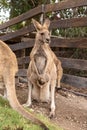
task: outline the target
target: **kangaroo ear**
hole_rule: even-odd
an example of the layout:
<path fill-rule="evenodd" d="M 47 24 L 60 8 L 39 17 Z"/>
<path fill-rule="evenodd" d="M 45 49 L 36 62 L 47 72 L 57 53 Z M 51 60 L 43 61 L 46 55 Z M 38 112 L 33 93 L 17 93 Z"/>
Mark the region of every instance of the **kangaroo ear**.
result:
<path fill-rule="evenodd" d="M 50 20 L 48 19 L 46 19 L 43 25 L 43 27 L 47 28 L 48 29 L 50 25 Z"/>
<path fill-rule="evenodd" d="M 32 19 L 32 21 L 37 31 L 41 30 L 42 26 L 41 24 L 34 19 Z"/>

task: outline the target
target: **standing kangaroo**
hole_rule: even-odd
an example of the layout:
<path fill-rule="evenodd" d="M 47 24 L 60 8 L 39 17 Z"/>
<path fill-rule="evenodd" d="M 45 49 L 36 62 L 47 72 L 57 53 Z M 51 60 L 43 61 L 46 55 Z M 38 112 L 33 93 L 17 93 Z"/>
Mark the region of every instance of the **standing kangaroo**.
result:
<path fill-rule="evenodd" d="M 6 89 L 6 93 L 7 99 L 8 99 L 11 106 L 11 107 L 21 114 L 22 116 L 28 119 L 34 123 L 35 123 L 43 127 L 45 129 L 43 130 L 48 130 L 48 129 L 45 125 L 44 123 L 43 123 L 32 115 L 32 114 L 28 112 L 22 107 L 18 101 L 16 96 L 15 85 L 15 75 L 18 70 L 17 60 L 15 55 L 11 50 L 4 42 L 0 41 L 0 87 L 4 87 L 4 85 Z"/>
<path fill-rule="evenodd" d="M 57 58 L 53 51 L 51 49 L 49 45 L 50 43 L 50 33 L 48 29 L 50 25 L 50 22 L 47 18 L 45 21 L 43 25 L 42 25 L 35 20 L 33 18 L 32 21 L 37 31 L 36 36 L 35 43 L 33 48 L 30 54 L 30 62 L 27 73 L 28 80 L 28 84 L 29 90 L 28 99 L 25 105 L 28 106 L 30 106 L 32 102 L 31 101 L 31 96 L 35 99 L 39 101 L 46 102 L 48 102 L 51 98 L 51 108 L 50 117 L 54 116 L 55 114 L 55 88 L 57 84 L 57 87 L 60 87 L 60 79 L 61 81 L 63 71 L 62 70 L 61 63 Z"/>

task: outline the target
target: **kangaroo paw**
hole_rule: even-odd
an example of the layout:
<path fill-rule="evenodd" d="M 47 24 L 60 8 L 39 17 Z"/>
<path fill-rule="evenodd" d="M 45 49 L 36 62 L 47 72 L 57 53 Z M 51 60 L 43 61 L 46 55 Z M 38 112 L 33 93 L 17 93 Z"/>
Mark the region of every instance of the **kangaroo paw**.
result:
<path fill-rule="evenodd" d="M 55 117 L 55 112 L 53 111 L 51 111 L 49 115 L 49 118 L 51 118 Z"/>
<path fill-rule="evenodd" d="M 25 107 L 32 107 L 32 104 L 30 103 L 26 103 L 22 105 Z"/>

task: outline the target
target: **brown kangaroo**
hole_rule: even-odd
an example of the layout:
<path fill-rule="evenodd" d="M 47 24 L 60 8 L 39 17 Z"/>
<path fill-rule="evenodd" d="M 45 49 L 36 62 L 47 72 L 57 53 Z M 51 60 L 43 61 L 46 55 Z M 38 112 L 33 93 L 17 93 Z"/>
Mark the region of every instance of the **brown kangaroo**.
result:
<path fill-rule="evenodd" d="M 33 48 L 30 54 L 30 62 L 27 73 L 28 80 L 28 84 L 29 90 L 28 99 L 25 105 L 28 106 L 30 106 L 32 102 L 31 101 L 31 96 L 35 99 L 39 101 L 46 102 L 48 102 L 51 98 L 51 108 L 50 117 L 54 116 L 55 114 L 55 90 L 56 84 L 59 88 L 60 86 L 60 81 L 62 77 L 63 71 L 61 66 L 61 62 L 58 59 L 54 53 L 51 49 L 49 45 L 50 43 L 50 33 L 48 29 L 50 25 L 50 22 L 47 18 L 45 21 L 43 25 L 42 25 L 35 20 L 33 18 L 32 21 L 37 31 L 36 36 L 35 43 Z"/>
<path fill-rule="evenodd" d="M 22 107 L 18 101 L 16 96 L 15 85 L 15 75 L 18 70 L 17 60 L 15 55 L 11 50 L 4 42 L 0 41 L 0 87 L 4 87 L 4 85 L 6 89 L 7 99 L 8 99 L 10 104 L 12 108 L 19 112 L 22 116 L 28 119 L 34 123 L 39 125 L 45 129 L 43 130 L 48 130 L 48 129 L 45 125 L 44 123 L 43 123 L 32 115 L 32 114 L 28 112 Z"/>

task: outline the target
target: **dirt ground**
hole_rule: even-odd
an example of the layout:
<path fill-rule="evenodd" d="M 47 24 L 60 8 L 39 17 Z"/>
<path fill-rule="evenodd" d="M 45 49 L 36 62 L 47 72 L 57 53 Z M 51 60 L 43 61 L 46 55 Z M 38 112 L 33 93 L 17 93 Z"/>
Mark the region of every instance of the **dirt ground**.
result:
<path fill-rule="evenodd" d="M 87 130 L 87 98 L 81 96 L 77 96 L 74 94 L 70 92 L 66 91 L 59 90 L 59 92 L 56 92 L 55 96 L 56 104 L 56 116 L 52 119 L 50 120 L 53 122 L 57 124 L 61 127 L 65 129 L 63 130 Z M 33 111 L 37 112 L 38 113 L 42 113 L 46 116 L 50 115 L 49 114 L 50 109 L 50 105 L 46 103 L 40 103 L 33 101 L 33 103 L 32 107 Z M 17 95 L 19 100 L 21 104 L 25 103 L 27 99 L 28 89 L 25 84 L 25 88 L 22 84 L 21 87 L 16 87 L 17 89 Z M 81 90 L 79 91 L 86 94 L 87 94 L 87 89 Z M 77 89 L 73 91 L 78 91 Z M 71 89 L 70 86 L 69 89 Z"/>

